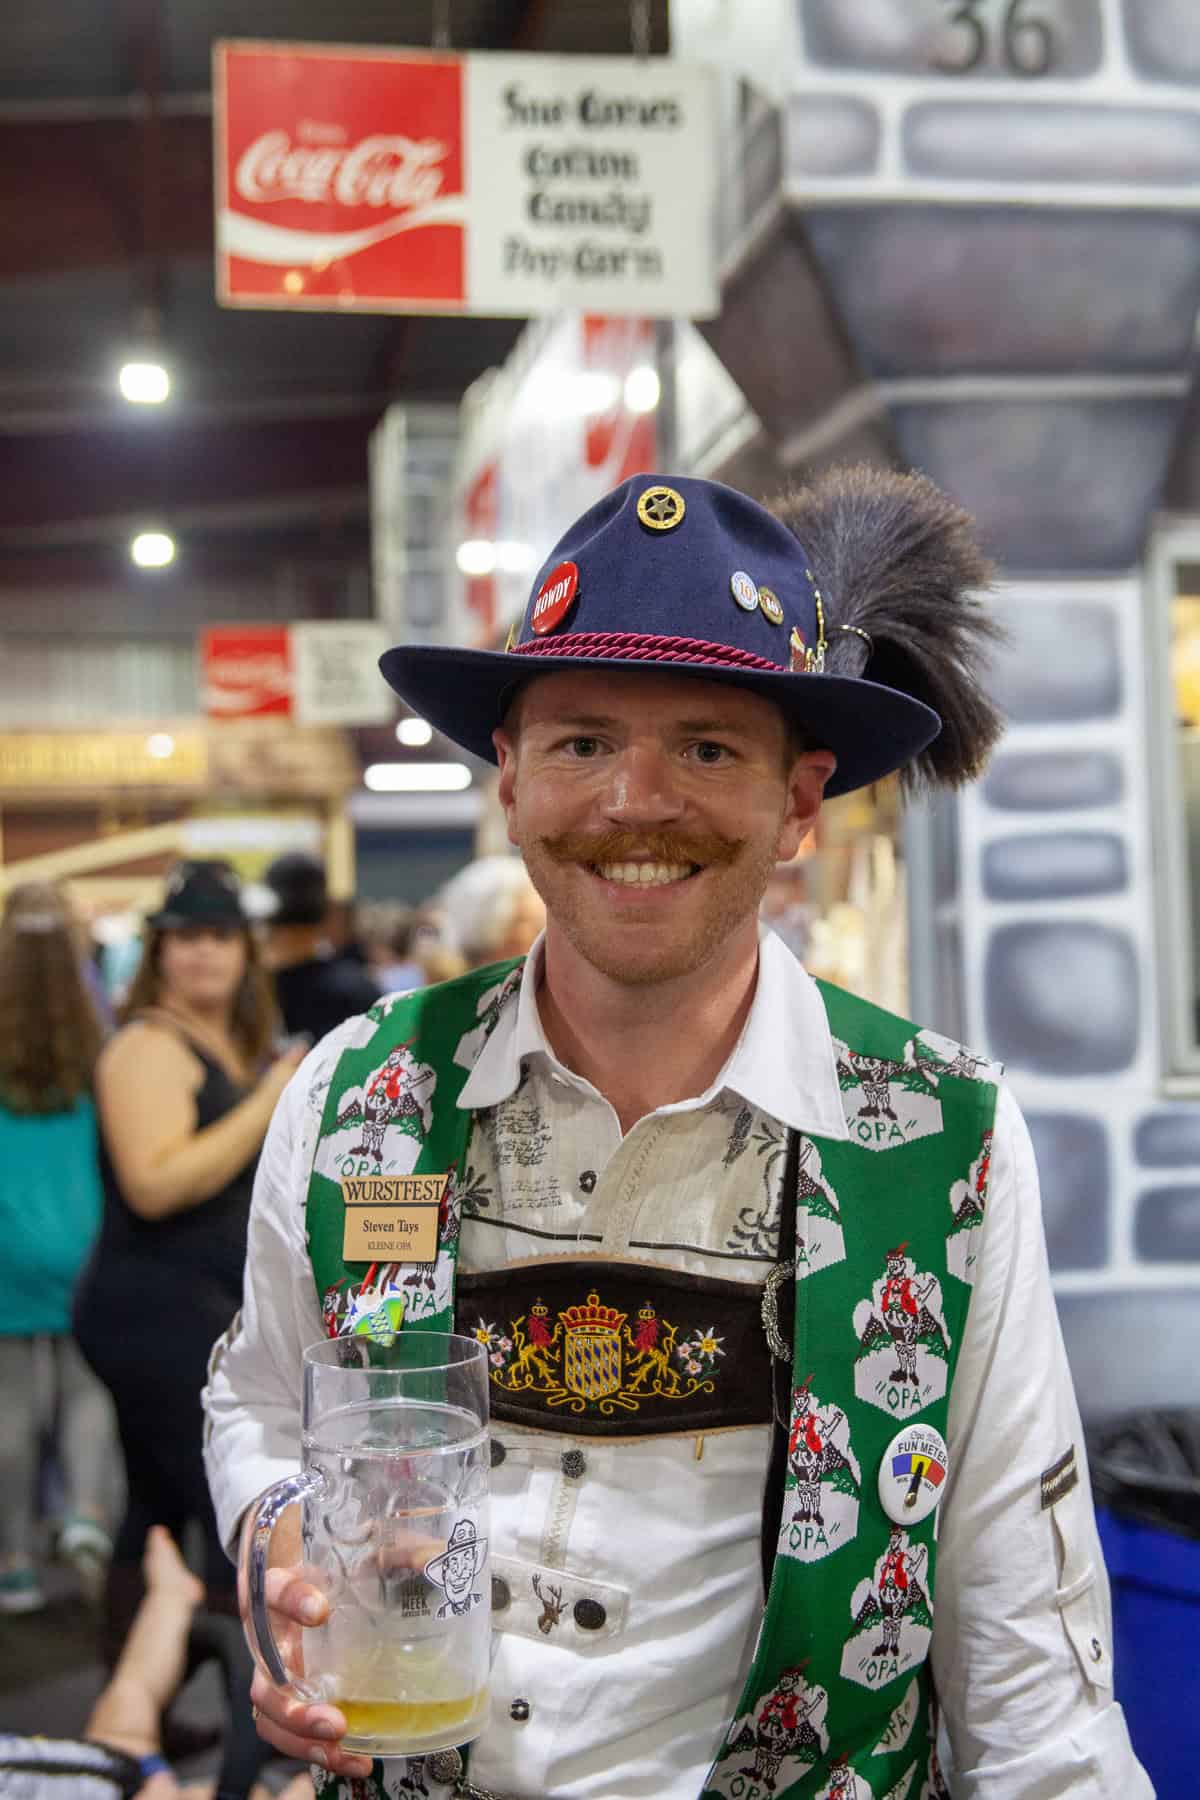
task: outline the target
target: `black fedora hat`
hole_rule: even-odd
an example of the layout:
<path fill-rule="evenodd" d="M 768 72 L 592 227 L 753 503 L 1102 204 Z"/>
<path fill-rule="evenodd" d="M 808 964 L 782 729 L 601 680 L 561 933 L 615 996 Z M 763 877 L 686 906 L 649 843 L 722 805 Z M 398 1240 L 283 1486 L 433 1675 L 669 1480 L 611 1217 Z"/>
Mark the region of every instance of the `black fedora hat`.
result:
<path fill-rule="evenodd" d="M 199 926 L 244 927 L 248 921 L 242 906 L 240 884 L 233 868 L 222 859 L 180 861 L 168 874 L 163 903 L 159 910 L 147 916 L 146 925 L 159 930 L 177 930 Z"/>
<path fill-rule="evenodd" d="M 840 471 L 770 509 L 722 484 L 685 476 L 635 475 L 593 505 L 561 537 L 536 578 L 521 621 L 504 652 L 424 645 L 392 648 L 379 667 L 392 688 L 448 737 L 480 757 L 495 761 L 491 736 L 520 685 L 537 674 L 585 669 L 670 671 L 746 688 L 776 702 L 799 728 L 838 756 L 838 769 L 825 790 L 832 797 L 904 768 L 910 779 L 955 783 L 976 772 L 1000 725 L 978 677 L 977 652 L 996 627 L 966 593 L 990 576 L 966 516 L 924 478 L 865 468 Z"/>

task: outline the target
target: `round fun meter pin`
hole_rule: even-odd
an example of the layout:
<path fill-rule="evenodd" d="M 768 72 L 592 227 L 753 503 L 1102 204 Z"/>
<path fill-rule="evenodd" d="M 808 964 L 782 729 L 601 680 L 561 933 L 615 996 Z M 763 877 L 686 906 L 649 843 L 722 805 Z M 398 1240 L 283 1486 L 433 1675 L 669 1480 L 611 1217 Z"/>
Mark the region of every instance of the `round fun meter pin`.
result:
<path fill-rule="evenodd" d="M 912 1423 L 895 1436 L 889 1445 L 879 1468 L 878 1489 L 883 1510 L 893 1522 L 906 1526 L 920 1522 L 936 1508 L 942 1497 L 948 1466 L 948 1454 L 944 1439 L 935 1428 Z"/>

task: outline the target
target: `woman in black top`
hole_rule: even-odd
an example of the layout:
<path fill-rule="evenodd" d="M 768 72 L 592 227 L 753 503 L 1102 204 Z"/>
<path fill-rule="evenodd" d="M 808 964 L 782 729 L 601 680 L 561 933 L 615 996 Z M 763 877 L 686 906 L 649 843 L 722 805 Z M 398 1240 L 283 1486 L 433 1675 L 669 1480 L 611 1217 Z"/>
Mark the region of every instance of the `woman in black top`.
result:
<path fill-rule="evenodd" d="M 74 1323 L 80 1346 L 114 1398 L 127 1471 L 128 1505 L 114 1550 L 109 1599 L 110 1649 L 115 1650 L 141 1596 L 140 1566 L 149 1525 L 161 1523 L 180 1541 L 191 1521 L 201 1527 L 208 1608 L 236 1615 L 235 1575 L 219 1540 L 203 1469 L 201 1392 L 213 1343 L 226 1331 L 240 1305 L 249 1206 L 257 1157 L 276 1101 L 303 1052 L 270 1058 L 278 1020 L 243 912 L 236 877 L 225 863 L 182 864 L 169 879 L 164 909 L 149 919 L 142 962 L 130 991 L 126 1023 L 107 1046 L 96 1069 L 105 1211 L 99 1243 L 78 1291 Z"/>

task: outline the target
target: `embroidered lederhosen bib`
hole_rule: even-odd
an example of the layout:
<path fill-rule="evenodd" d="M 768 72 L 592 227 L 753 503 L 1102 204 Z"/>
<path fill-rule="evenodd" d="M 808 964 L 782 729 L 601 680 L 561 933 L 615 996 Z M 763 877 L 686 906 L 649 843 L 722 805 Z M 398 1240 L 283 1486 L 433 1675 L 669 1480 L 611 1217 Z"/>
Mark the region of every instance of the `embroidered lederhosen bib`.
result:
<path fill-rule="evenodd" d="M 933 1623 L 936 1513 L 909 1527 L 891 1525 L 876 1494 L 876 1471 L 898 1427 L 912 1420 L 945 1432 L 948 1395 L 969 1300 L 977 1234 L 985 1209 L 996 1070 L 957 1046 L 821 983 L 836 1052 L 850 1138 L 799 1137 L 795 1171 L 794 1325 L 781 1518 L 767 1603 L 746 1688 L 703 1787 L 702 1800 L 926 1800 L 944 1792 L 936 1766 L 934 1705 L 927 1656 Z M 312 1266 L 329 1332 L 441 1329 L 490 1333 L 494 1416 L 541 1429 L 624 1437 L 761 1421 L 770 1416 L 770 1368 L 754 1285 L 707 1281 L 649 1264 L 554 1258 L 456 1278 L 461 1191 L 468 1186 L 471 1115 L 454 1104 L 479 1051 L 520 979 L 517 965 L 487 970 L 377 1006 L 363 1021 L 360 1041 L 343 1051 L 329 1088 L 309 1186 L 307 1217 Z M 407 1171 L 451 1175 L 440 1207 L 437 1262 L 421 1266 L 344 1263 L 342 1180 Z M 719 1300 L 723 1325 L 746 1358 L 746 1382 L 716 1380 L 703 1341 Z M 363 1795 L 383 1798 L 380 1764 Z"/>
<path fill-rule="evenodd" d="M 771 1418 L 770 1357 L 761 1322 L 761 1287 L 752 1284 L 704 1277 L 633 1261 L 561 1257 L 520 1262 L 483 1273 L 458 1275 L 458 1330 L 488 1342 L 492 1361 L 490 1403 L 495 1420 L 574 1435 L 626 1438 L 673 1432 L 693 1434 L 738 1426 L 767 1424 Z"/>

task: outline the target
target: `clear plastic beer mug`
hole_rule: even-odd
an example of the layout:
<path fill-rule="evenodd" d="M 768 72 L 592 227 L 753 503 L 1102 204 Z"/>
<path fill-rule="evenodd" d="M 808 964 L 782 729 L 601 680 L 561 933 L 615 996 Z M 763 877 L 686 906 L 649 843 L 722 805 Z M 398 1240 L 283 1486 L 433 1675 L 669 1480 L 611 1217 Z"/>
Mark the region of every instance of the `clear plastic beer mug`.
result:
<path fill-rule="evenodd" d="M 242 1541 L 243 1578 L 249 1602 L 251 1650 L 269 1679 L 308 1701 L 334 1703 L 348 1720 L 344 1749 L 375 1756 L 421 1755 L 469 1742 L 482 1730 L 486 1710 L 490 1636 L 488 1383 L 485 1346 L 470 1338 L 411 1331 L 381 1343 L 357 1335 L 323 1342 L 303 1352 L 302 1472 L 274 1485 L 260 1499 Z M 301 1509 L 303 1577 L 325 1593 L 331 1606 L 324 1625 L 289 1631 L 283 1645 L 275 1640 L 264 1590 L 272 1532 L 283 1510 L 297 1501 Z"/>

